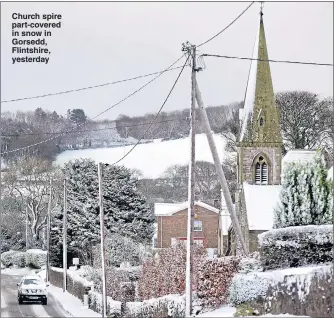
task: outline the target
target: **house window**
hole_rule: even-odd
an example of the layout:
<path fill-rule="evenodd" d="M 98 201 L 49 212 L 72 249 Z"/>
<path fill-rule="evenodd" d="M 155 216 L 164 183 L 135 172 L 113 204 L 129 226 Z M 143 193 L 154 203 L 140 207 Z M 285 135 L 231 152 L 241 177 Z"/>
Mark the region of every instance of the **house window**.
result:
<path fill-rule="evenodd" d="M 201 232 L 203 229 L 202 225 L 202 221 L 198 220 L 195 220 L 194 223 L 194 231 L 196 231 Z"/>
<path fill-rule="evenodd" d="M 255 165 L 255 184 L 261 185 L 266 184 L 268 184 L 268 165 L 262 156 L 260 156 L 257 161 Z"/>

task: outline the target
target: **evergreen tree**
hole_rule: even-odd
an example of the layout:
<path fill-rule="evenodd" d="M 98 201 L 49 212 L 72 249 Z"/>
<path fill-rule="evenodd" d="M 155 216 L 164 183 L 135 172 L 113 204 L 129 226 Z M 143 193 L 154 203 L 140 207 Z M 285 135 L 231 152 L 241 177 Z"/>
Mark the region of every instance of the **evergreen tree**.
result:
<path fill-rule="evenodd" d="M 93 250 L 93 246 L 99 243 L 100 238 L 99 203 L 99 194 L 97 168 L 97 164 L 90 160 L 85 159 L 67 163 L 64 168 L 67 179 L 68 228 L 67 232 L 69 257 L 77 255 L 87 263 L 91 262 L 91 254 Z M 147 204 L 145 199 L 137 189 L 137 180 L 131 175 L 130 170 L 122 166 L 115 166 L 103 165 L 103 202 L 105 218 L 106 234 L 115 233 L 133 239 L 134 241 L 146 244 L 150 242 L 153 236 L 154 228 L 153 229 L 154 217 L 153 212 Z M 62 215 L 58 214 L 54 220 L 52 237 L 56 245 L 58 243 L 58 249 L 55 253 L 55 260 L 61 261 L 61 244 L 56 241 L 61 238 L 62 232 Z"/>
<path fill-rule="evenodd" d="M 289 164 L 284 171 L 284 178 L 280 198 L 280 202 L 274 213 L 274 228 L 279 228 L 291 226 L 318 224 L 332 224 L 332 218 L 333 196 L 331 183 L 327 179 L 327 172 L 323 158 L 318 154 L 314 162 L 305 164 L 295 163 Z"/>

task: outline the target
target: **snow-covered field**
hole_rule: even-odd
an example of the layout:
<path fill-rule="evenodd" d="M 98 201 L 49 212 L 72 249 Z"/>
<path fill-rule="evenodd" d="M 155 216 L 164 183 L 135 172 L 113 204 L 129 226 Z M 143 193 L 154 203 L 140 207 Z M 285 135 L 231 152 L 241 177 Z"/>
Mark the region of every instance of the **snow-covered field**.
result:
<path fill-rule="evenodd" d="M 139 145 L 125 158 L 119 163 L 131 169 L 138 169 L 143 173 L 143 177 L 148 178 L 159 178 L 169 166 L 179 164 L 188 164 L 190 149 L 189 138 L 182 139 L 166 141 L 156 140 L 152 143 Z M 107 148 L 76 150 L 69 150 L 62 153 L 56 158 L 56 164 L 61 165 L 69 161 L 82 158 L 91 159 L 97 162 L 102 162 L 112 164 L 123 157 L 133 146 L 125 146 L 127 147 Z M 205 161 L 213 163 L 213 159 L 210 150 L 208 142 L 205 134 L 198 134 L 196 137 L 196 161 Z M 224 154 L 225 140 L 222 136 L 215 134 L 214 138 L 221 162 L 224 158 Z"/>

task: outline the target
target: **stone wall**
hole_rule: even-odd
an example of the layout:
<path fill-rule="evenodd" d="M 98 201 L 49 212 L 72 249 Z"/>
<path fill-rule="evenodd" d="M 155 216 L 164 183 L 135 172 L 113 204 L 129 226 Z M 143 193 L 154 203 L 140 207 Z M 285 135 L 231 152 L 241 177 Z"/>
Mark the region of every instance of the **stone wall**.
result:
<path fill-rule="evenodd" d="M 283 314 L 298 315 L 302 315 L 312 317 L 333 317 L 333 302 L 334 298 L 333 289 L 333 283 L 332 279 L 333 275 L 333 265 L 329 271 L 320 271 L 315 273 L 311 276 L 297 275 L 286 276 L 283 281 L 275 285 L 270 286 L 265 297 L 249 303 L 250 307 L 258 310 L 260 315 L 263 315 L 269 313 L 273 315 Z"/>

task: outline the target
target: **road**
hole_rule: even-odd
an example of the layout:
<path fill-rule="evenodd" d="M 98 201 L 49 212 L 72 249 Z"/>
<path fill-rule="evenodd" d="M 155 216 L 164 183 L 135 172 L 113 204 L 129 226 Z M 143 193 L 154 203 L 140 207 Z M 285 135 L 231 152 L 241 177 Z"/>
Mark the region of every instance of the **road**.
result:
<path fill-rule="evenodd" d="M 48 305 L 43 305 L 39 303 L 25 303 L 19 306 L 17 299 L 17 286 L 16 284 L 20 281 L 21 277 L 17 276 L 1 274 L 1 312 L 0 317 L 41 317 L 45 318 L 50 317 L 70 317 L 57 303 L 53 297 L 49 293 L 48 298 Z"/>

